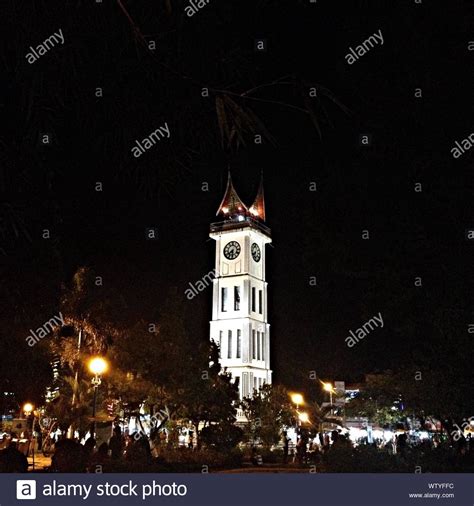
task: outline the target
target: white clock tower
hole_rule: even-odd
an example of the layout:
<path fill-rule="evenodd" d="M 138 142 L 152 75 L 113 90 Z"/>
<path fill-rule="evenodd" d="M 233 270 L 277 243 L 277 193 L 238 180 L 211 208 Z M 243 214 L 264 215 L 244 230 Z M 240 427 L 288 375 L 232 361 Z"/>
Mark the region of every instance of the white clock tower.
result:
<path fill-rule="evenodd" d="M 210 237 L 216 241 L 215 271 L 216 276 L 213 282 L 213 300 L 212 319 L 210 323 L 210 338 L 220 346 L 220 363 L 239 382 L 241 398 L 250 396 L 263 385 L 272 382 L 272 372 L 270 368 L 270 327 L 267 314 L 267 283 L 265 279 L 265 245 L 271 242 L 271 231 L 265 224 L 265 210 L 263 186 L 261 181 L 254 203 L 248 209 L 237 195 L 229 173 L 226 192 L 216 214 L 223 220 L 210 225 Z"/>

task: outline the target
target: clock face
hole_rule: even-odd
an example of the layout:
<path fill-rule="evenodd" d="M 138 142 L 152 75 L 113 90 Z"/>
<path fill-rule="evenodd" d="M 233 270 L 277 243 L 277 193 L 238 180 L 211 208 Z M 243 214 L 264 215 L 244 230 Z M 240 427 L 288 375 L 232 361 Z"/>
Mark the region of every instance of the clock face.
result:
<path fill-rule="evenodd" d="M 255 262 L 259 262 L 261 257 L 261 252 L 259 246 L 255 243 L 253 243 L 251 247 L 251 253 L 253 258 Z"/>
<path fill-rule="evenodd" d="M 224 248 L 224 255 L 227 259 L 232 260 L 236 259 L 239 255 L 241 250 L 240 244 L 239 243 L 235 241 L 230 241 L 232 242 L 227 243 L 225 247 Z"/>

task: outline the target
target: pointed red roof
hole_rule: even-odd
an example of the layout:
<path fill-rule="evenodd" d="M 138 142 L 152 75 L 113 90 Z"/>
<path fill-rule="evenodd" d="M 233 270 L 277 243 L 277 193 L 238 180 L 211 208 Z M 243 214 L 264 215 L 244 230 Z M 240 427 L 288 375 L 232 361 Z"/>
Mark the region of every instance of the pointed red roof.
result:
<path fill-rule="evenodd" d="M 248 213 L 248 209 L 242 201 L 238 195 L 233 185 L 230 173 L 230 170 L 228 174 L 227 187 L 225 193 L 216 215 L 222 214 L 225 216 L 231 216 L 237 214 L 244 214 Z"/>
<path fill-rule="evenodd" d="M 251 216 L 261 219 L 263 221 L 265 221 L 265 204 L 264 199 L 263 178 L 263 174 L 262 174 L 257 194 L 253 203 L 249 209 Z"/>

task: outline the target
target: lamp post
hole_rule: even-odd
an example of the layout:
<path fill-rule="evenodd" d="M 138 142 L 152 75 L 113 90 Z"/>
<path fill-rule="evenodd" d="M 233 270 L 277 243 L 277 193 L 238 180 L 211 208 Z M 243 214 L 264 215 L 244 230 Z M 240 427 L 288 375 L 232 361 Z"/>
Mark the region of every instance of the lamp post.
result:
<path fill-rule="evenodd" d="M 329 393 L 330 403 L 330 410 L 329 412 L 332 417 L 333 412 L 333 408 L 332 410 L 333 404 L 333 400 L 332 395 L 334 390 L 332 384 L 330 383 L 321 382 L 324 390 Z M 323 423 L 321 423 L 321 427 L 323 427 Z"/>
<path fill-rule="evenodd" d="M 294 393 L 292 394 L 291 395 L 291 401 L 295 404 L 296 408 L 296 412 L 297 416 L 295 422 L 296 422 L 295 431 L 295 445 L 297 444 L 298 440 L 298 429 L 300 425 L 301 421 L 301 418 L 299 410 L 300 405 L 304 405 L 304 399 L 302 394 L 298 393 Z M 296 450 L 293 458 L 293 462 L 295 460 L 296 456 Z"/>
<path fill-rule="evenodd" d="M 34 407 L 31 403 L 27 402 L 28 403 L 25 403 L 23 407 L 23 411 L 28 420 L 31 415 L 33 412 L 33 418 L 32 422 L 31 435 L 30 441 L 32 444 L 32 461 L 33 471 L 35 468 L 35 436 L 34 438 L 35 422 Z M 28 445 L 28 449 L 29 451 L 29 447 Z"/>
<path fill-rule="evenodd" d="M 309 423 L 309 415 L 305 412 L 300 412 L 298 416 L 300 422 L 303 423 Z"/>
<path fill-rule="evenodd" d="M 93 408 L 92 415 L 93 420 L 91 428 L 91 437 L 95 438 L 96 426 L 96 419 L 95 421 L 96 413 L 97 395 L 98 389 L 102 381 L 101 377 L 103 373 L 107 371 L 108 365 L 104 358 L 100 357 L 95 357 L 90 360 L 88 365 L 90 372 L 94 375 L 91 381 L 94 388 L 93 404 Z"/>
<path fill-rule="evenodd" d="M 25 415 L 25 416 L 29 417 L 31 414 L 34 408 L 34 407 L 31 403 L 27 402 L 29 403 L 25 403 L 23 407 L 23 411 Z"/>
<path fill-rule="evenodd" d="M 292 401 L 296 406 L 296 410 L 298 413 L 299 409 L 299 406 L 303 404 L 304 402 L 303 396 L 302 395 L 298 393 L 295 393 L 291 395 L 291 399 Z"/>
<path fill-rule="evenodd" d="M 331 412 L 332 410 L 332 403 L 333 405 L 332 399 L 333 387 L 331 383 L 323 383 L 323 387 L 325 391 L 329 392 L 330 398 Z"/>
<path fill-rule="evenodd" d="M 304 399 L 302 395 L 298 393 L 294 393 L 290 396 L 292 401 L 296 406 L 296 411 L 297 415 L 296 424 L 296 434 L 298 434 L 298 428 L 300 424 L 300 419 L 299 406 L 303 404 L 304 404 Z"/>

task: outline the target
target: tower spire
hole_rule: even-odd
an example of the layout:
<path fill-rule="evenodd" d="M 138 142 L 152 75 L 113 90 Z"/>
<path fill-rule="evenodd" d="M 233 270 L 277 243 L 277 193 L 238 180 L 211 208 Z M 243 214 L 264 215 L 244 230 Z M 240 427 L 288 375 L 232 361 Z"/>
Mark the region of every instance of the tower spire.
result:
<path fill-rule="evenodd" d="M 229 168 L 228 174 L 227 185 L 225 193 L 216 215 L 222 214 L 225 216 L 231 216 L 240 214 L 243 215 L 248 213 L 248 209 L 242 201 L 238 195 L 233 185 L 230 170 Z"/>
<path fill-rule="evenodd" d="M 264 199 L 263 178 L 263 172 L 262 170 L 259 187 L 255 199 L 253 203 L 249 209 L 250 214 L 254 217 L 261 219 L 263 221 L 265 221 L 265 203 Z"/>

